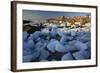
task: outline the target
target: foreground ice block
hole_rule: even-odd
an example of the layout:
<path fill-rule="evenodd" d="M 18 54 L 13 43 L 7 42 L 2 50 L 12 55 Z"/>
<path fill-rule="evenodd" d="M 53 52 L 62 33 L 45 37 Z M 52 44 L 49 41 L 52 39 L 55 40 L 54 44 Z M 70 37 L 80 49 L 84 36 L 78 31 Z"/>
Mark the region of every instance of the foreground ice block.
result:
<path fill-rule="evenodd" d="M 49 29 L 46 28 L 41 30 L 41 35 L 48 35 L 50 33 Z"/>
<path fill-rule="evenodd" d="M 84 50 L 88 48 L 86 44 L 79 41 L 76 41 L 74 45 L 75 47 L 76 48 L 80 50 Z"/>
<path fill-rule="evenodd" d="M 74 36 L 72 37 L 76 36 L 76 31 L 71 31 L 71 36 Z"/>
<path fill-rule="evenodd" d="M 65 60 L 73 60 L 72 54 L 70 53 L 68 53 L 64 55 L 61 59 L 62 61 Z"/>
<path fill-rule="evenodd" d="M 29 34 L 27 32 L 23 32 L 23 40 L 25 41 L 27 38 Z"/>
<path fill-rule="evenodd" d="M 39 41 L 35 44 L 35 48 L 41 48 L 43 45 L 44 44 L 40 41 Z"/>
<path fill-rule="evenodd" d="M 61 43 L 63 44 L 68 41 L 70 41 L 74 38 L 70 35 L 67 35 L 67 33 L 65 34 L 63 34 L 60 40 Z"/>
<path fill-rule="evenodd" d="M 32 55 L 27 55 L 23 56 L 23 62 L 30 62 L 32 58 Z"/>
<path fill-rule="evenodd" d="M 75 59 L 79 60 L 88 59 L 90 55 L 89 56 L 89 52 L 84 50 L 80 50 L 80 51 L 73 53 L 73 55 L 75 58 Z"/>
<path fill-rule="evenodd" d="M 65 45 L 64 46 L 66 50 L 66 52 L 73 52 L 79 50 L 72 45 L 67 44 Z"/>
<path fill-rule="evenodd" d="M 40 31 L 35 31 L 35 32 L 31 34 L 29 38 L 33 40 L 38 38 L 41 33 Z"/>
<path fill-rule="evenodd" d="M 39 51 L 41 52 L 40 55 L 39 59 L 41 60 L 45 59 L 50 55 L 48 51 L 44 50 Z"/>
<path fill-rule="evenodd" d="M 88 47 L 89 50 L 91 47 L 91 42 L 89 41 L 90 42 L 86 42 L 86 44 Z"/>
<path fill-rule="evenodd" d="M 44 43 L 40 41 L 36 43 L 35 48 L 35 49 L 40 50 L 44 50 L 46 48 L 47 44 L 45 41 Z"/>
<path fill-rule="evenodd" d="M 60 43 L 64 45 L 64 44 L 68 43 L 65 41 L 67 41 L 67 37 L 66 36 L 62 36 L 60 40 Z"/>
<path fill-rule="evenodd" d="M 73 37 L 71 36 L 65 36 L 67 37 L 67 41 L 72 41 L 73 39 Z"/>
<path fill-rule="evenodd" d="M 58 42 L 54 45 L 56 46 L 55 49 L 57 52 L 61 52 L 64 53 L 68 51 L 65 49 L 64 44 L 63 46 L 60 42 Z"/>
<path fill-rule="evenodd" d="M 30 49 L 34 48 L 34 44 L 33 40 L 28 40 L 24 42 L 23 41 L 23 45 L 24 51 L 26 49 Z"/>
<path fill-rule="evenodd" d="M 42 41 L 41 40 L 41 38 L 39 36 L 38 38 L 33 40 L 36 42 Z"/>
<path fill-rule="evenodd" d="M 47 49 L 53 53 L 55 52 L 55 47 L 56 49 L 55 43 L 56 45 L 57 41 L 56 39 L 51 39 L 47 46 Z"/>
<path fill-rule="evenodd" d="M 33 61 L 39 57 L 40 55 L 40 51 L 36 50 L 34 50 L 32 54 L 32 59 L 31 60 Z"/>
<path fill-rule="evenodd" d="M 79 38 L 76 40 L 78 40 L 85 43 L 86 42 L 90 41 L 91 40 L 91 36 L 87 33 L 88 34 L 85 34 Z"/>
<path fill-rule="evenodd" d="M 73 46 L 77 41 L 78 40 L 71 40 L 73 41 L 69 41 L 68 44 Z"/>
<path fill-rule="evenodd" d="M 79 31 L 81 32 L 77 32 L 77 36 L 80 37 L 81 37 L 86 33 L 83 31 Z"/>
<path fill-rule="evenodd" d="M 57 34 L 57 28 L 52 27 L 50 34 L 51 37 L 55 37 Z"/>
<path fill-rule="evenodd" d="M 23 51 L 23 56 L 30 55 L 32 54 L 32 50 L 30 49 L 26 49 L 24 50 Z"/>
<path fill-rule="evenodd" d="M 59 30 L 57 32 L 60 37 L 64 36 L 65 34 L 63 31 Z"/>

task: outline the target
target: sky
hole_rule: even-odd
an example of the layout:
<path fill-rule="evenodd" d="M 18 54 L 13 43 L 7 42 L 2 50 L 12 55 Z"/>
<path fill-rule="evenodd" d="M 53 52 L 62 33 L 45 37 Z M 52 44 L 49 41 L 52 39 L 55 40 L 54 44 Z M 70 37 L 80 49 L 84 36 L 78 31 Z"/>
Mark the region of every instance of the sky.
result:
<path fill-rule="evenodd" d="M 90 15 L 90 13 L 84 13 L 80 12 L 82 13 L 78 12 L 65 12 L 51 11 L 46 11 L 32 10 L 23 10 L 23 20 L 30 20 L 36 23 L 45 22 L 45 20 L 49 18 L 53 18 L 63 16 L 81 16 Z"/>

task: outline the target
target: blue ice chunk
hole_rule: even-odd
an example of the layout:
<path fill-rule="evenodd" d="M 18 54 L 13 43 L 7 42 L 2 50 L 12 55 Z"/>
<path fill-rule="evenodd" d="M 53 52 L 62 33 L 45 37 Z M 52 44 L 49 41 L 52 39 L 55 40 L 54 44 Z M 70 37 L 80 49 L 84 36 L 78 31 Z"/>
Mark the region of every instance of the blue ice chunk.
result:
<path fill-rule="evenodd" d="M 49 36 L 43 33 L 41 33 L 40 38 L 42 39 L 46 39 L 46 37 Z"/>
<path fill-rule="evenodd" d="M 84 51 L 86 51 L 87 58 L 91 58 L 91 49 L 89 49 Z"/>
<path fill-rule="evenodd" d="M 64 45 L 65 44 L 69 42 L 67 41 L 70 41 L 74 38 L 70 36 L 65 36 L 65 35 L 61 37 L 60 42 L 60 43 Z"/>
<path fill-rule="evenodd" d="M 44 44 L 40 41 L 35 44 L 35 48 L 41 48 L 43 45 Z"/>
<path fill-rule="evenodd" d="M 23 48 L 26 49 L 30 49 L 34 48 L 34 44 L 33 40 L 28 40 L 23 43 Z"/>
<path fill-rule="evenodd" d="M 53 53 L 55 52 L 55 45 L 53 43 L 49 43 L 47 46 L 47 49 Z"/>
<path fill-rule="evenodd" d="M 73 39 L 73 37 L 71 36 L 66 36 L 67 40 L 68 41 L 74 40 Z"/>
<path fill-rule="evenodd" d="M 85 43 L 83 43 L 77 40 L 74 40 L 67 43 L 73 46 L 77 49 L 80 50 L 84 49 L 84 50 L 88 48 L 87 44 Z"/>
<path fill-rule="evenodd" d="M 73 41 L 69 41 L 68 44 L 73 46 L 77 41 L 78 40 L 71 40 Z"/>
<path fill-rule="evenodd" d="M 23 32 L 23 40 L 25 41 L 27 38 L 29 34 L 27 32 Z"/>
<path fill-rule="evenodd" d="M 35 47 L 36 50 L 40 50 L 40 51 L 45 49 L 47 45 L 47 43 L 44 43 L 40 44 L 42 43 L 37 43 Z"/>
<path fill-rule="evenodd" d="M 60 30 L 57 31 L 58 35 L 62 37 L 63 36 L 65 36 L 64 32 Z"/>
<path fill-rule="evenodd" d="M 73 53 L 73 57 L 74 55 L 75 59 L 80 60 L 85 59 L 89 59 L 89 55 L 90 56 L 89 52 L 84 50 L 80 50 L 80 51 Z"/>
<path fill-rule="evenodd" d="M 55 43 L 56 47 L 55 49 L 58 53 L 59 52 L 65 53 L 67 51 L 64 46 L 65 45 L 63 45 L 59 42 L 57 41 L 56 45 Z"/>
<path fill-rule="evenodd" d="M 49 34 L 50 33 L 49 29 L 45 28 L 41 30 L 41 35 L 44 35 L 45 36 Z"/>
<path fill-rule="evenodd" d="M 66 34 L 66 36 L 71 36 L 71 31 L 67 31 Z"/>
<path fill-rule="evenodd" d="M 23 56 L 23 62 L 30 62 L 32 58 L 32 55 L 27 55 Z"/>
<path fill-rule="evenodd" d="M 53 38 L 54 37 L 57 35 L 57 29 L 53 27 L 52 28 L 50 34 Z"/>
<path fill-rule="evenodd" d="M 86 33 L 83 31 L 79 31 L 81 32 L 77 32 L 77 36 L 80 37 L 81 37 Z"/>
<path fill-rule="evenodd" d="M 57 43 L 57 40 L 53 39 L 51 39 L 49 43 L 48 41 L 47 49 L 53 53 L 55 52 L 55 46 L 56 48 L 55 44 Z"/>
<path fill-rule="evenodd" d="M 33 40 L 36 42 L 42 41 L 41 40 L 41 38 L 40 37 L 36 37 L 38 38 Z"/>
<path fill-rule="evenodd" d="M 34 50 L 32 54 L 32 59 L 30 60 L 34 60 L 40 56 L 40 51 L 36 50 Z"/>
<path fill-rule="evenodd" d="M 84 34 L 84 35 L 76 39 L 82 42 L 87 42 L 91 40 L 91 39 L 90 35 L 86 34 Z"/>
<path fill-rule="evenodd" d="M 67 37 L 66 36 L 62 36 L 60 40 L 60 43 L 64 45 L 65 43 L 66 45 Z"/>
<path fill-rule="evenodd" d="M 42 39 L 40 40 L 42 43 L 46 43 L 48 41 L 43 39 Z"/>
<path fill-rule="evenodd" d="M 48 26 L 48 30 L 51 31 L 52 27 L 50 26 Z"/>
<path fill-rule="evenodd" d="M 50 55 L 48 51 L 44 50 L 39 51 L 41 52 L 39 59 L 41 59 L 39 60 L 45 59 Z"/>
<path fill-rule="evenodd" d="M 33 40 L 38 38 L 39 36 L 40 34 L 41 36 L 41 32 L 39 31 L 35 31 L 35 32 L 31 34 L 29 38 Z"/>
<path fill-rule="evenodd" d="M 48 42 L 50 39 L 50 35 L 49 35 L 45 38 Z"/>
<path fill-rule="evenodd" d="M 71 31 L 71 36 L 76 36 L 76 31 Z"/>
<path fill-rule="evenodd" d="M 91 45 L 91 42 L 89 41 L 90 42 L 86 42 L 86 44 L 90 49 Z"/>
<path fill-rule="evenodd" d="M 72 45 L 67 44 L 65 45 L 64 46 L 67 52 L 71 52 L 79 50 Z"/>
<path fill-rule="evenodd" d="M 72 54 L 70 53 L 68 53 L 62 56 L 64 57 L 61 58 L 62 62 L 64 60 L 73 60 Z"/>
<path fill-rule="evenodd" d="M 32 54 L 32 50 L 26 49 L 24 49 L 23 52 L 23 56 L 24 56 Z"/>
<path fill-rule="evenodd" d="M 77 41 L 77 43 L 76 41 L 74 45 L 75 47 L 76 48 L 80 50 L 84 50 L 88 48 L 86 44 L 79 41 Z"/>

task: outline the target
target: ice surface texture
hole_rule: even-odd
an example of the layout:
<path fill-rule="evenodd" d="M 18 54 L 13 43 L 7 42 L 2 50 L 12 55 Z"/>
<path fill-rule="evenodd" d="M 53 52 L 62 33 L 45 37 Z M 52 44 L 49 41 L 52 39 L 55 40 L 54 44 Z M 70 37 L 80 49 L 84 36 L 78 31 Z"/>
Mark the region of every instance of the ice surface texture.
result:
<path fill-rule="evenodd" d="M 42 31 L 35 31 L 34 33 L 28 34 L 27 32 L 23 32 L 23 62 L 38 62 L 42 61 L 40 62 L 51 61 L 72 60 L 77 60 L 90 59 L 91 57 L 91 35 L 89 31 L 66 31 L 66 32 L 61 30 L 62 28 L 61 29 L 57 27 L 53 26 L 55 27 L 50 27 L 42 29 L 40 30 Z"/>

